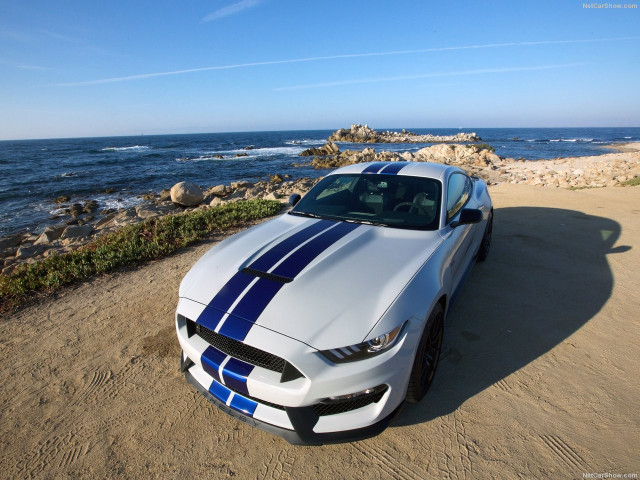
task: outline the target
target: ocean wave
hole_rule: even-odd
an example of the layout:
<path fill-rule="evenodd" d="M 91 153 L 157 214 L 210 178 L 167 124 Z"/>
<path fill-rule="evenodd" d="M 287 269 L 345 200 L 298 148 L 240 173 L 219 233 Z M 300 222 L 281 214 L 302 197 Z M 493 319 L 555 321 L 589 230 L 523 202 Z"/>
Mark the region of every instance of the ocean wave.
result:
<path fill-rule="evenodd" d="M 630 139 L 633 137 L 631 136 L 626 136 L 622 138 L 626 139 Z"/>
<path fill-rule="evenodd" d="M 327 141 L 323 139 L 304 139 L 300 140 L 289 140 L 284 142 L 285 144 L 290 145 L 323 145 L 328 142 Z"/>
<path fill-rule="evenodd" d="M 146 150 L 150 148 L 151 147 L 139 145 L 133 145 L 135 146 L 119 147 L 107 147 L 100 150 L 103 151 L 135 151 Z"/>

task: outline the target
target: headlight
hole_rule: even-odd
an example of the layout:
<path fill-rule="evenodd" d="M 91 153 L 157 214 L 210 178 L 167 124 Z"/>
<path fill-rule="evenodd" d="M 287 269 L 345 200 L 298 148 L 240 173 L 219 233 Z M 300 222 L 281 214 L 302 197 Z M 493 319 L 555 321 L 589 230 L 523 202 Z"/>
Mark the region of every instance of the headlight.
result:
<path fill-rule="evenodd" d="M 387 333 L 359 344 L 333 349 L 318 352 L 334 363 L 342 363 L 365 359 L 383 352 L 392 347 L 397 342 L 406 322 Z"/>

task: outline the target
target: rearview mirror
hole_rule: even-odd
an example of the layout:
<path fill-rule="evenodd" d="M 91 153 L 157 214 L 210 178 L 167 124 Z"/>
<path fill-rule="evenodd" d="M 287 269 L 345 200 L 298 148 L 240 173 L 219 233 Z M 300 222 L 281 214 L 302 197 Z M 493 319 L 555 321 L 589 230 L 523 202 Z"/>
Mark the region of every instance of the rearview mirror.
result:
<path fill-rule="evenodd" d="M 481 210 L 477 209 L 462 209 L 459 216 L 459 220 L 451 222 L 450 227 L 454 228 L 458 226 L 463 225 L 479 223 L 483 218 L 483 214 Z"/>

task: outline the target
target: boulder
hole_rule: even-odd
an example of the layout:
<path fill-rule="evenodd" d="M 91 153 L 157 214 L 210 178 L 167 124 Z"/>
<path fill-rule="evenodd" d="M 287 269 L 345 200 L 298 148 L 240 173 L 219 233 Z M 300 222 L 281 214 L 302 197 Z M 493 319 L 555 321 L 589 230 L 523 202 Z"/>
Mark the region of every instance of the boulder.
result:
<path fill-rule="evenodd" d="M 248 188 L 252 186 L 251 182 L 245 181 L 238 181 L 236 182 L 231 182 L 230 187 L 231 185 L 231 189 L 235 190 L 243 188 Z"/>
<path fill-rule="evenodd" d="M 227 193 L 227 187 L 224 185 L 217 185 L 213 187 L 206 191 L 207 195 L 220 196 L 225 196 Z"/>
<path fill-rule="evenodd" d="M 29 246 L 23 246 L 19 247 L 15 256 L 16 259 L 24 259 L 31 258 L 38 255 L 42 254 L 46 249 L 46 247 L 42 245 L 33 245 Z"/>
<path fill-rule="evenodd" d="M 21 234 L 16 234 L 9 236 L 0 239 L 0 250 L 6 248 L 17 247 L 21 244 L 24 239 L 25 235 L 20 233 Z"/>
<path fill-rule="evenodd" d="M 69 214 L 74 218 L 76 218 L 80 216 L 84 213 L 83 206 L 78 203 L 74 203 L 69 209 Z"/>
<path fill-rule="evenodd" d="M 44 228 L 46 229 L 43 232 L 34 243 L 36 245 L 45 244 L 49 244 L 55 240 L 59 239 L 66 227 L 66 225 L 55 225 Z"/>
<path fill-rule="evenodd" d="M 89 225 L 70 225 L 65 228 L 60 238 L 63 240 L 66 239 L 70 239 L 83 238 L 89 235 L 93 231 L 93 227 Z"/>
<path fill-rule="evenodd" d="M 179 182 L 172 187 L 170 192 L 172 201 L 177 204 L 185 206 L 196 206 L 205 198 L 200 188 L 194 182 Z"/>
<path fill-rule="evenodd" d="M 210 205 L 210 207 L 216 207 L 221 205 L 224 203 L 222 199 L 219 197 L 215 197 L 211 200 Z"/>

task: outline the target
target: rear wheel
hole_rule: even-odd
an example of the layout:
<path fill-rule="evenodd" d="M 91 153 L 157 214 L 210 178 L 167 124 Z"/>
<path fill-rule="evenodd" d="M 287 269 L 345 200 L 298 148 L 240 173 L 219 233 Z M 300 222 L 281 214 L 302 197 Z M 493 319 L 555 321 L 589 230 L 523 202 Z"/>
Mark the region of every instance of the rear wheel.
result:
<path fill-rule="evenodd" d="M 478 252 L 476 260 L 479 262 L 483 262 L 488 256 L 490 248 L 491 242 L 492 233 L 493 213 L 491 212 L 488 219 L 484 235 L 481 242 Z"/>
<path fill-rule="evenodd" d="M 410 377 L 406 400 L 410 402 L 418 402 L 425 396 L 432 382 L 438 363 L 443 338 L 444 316 L 442 305 L 439 302 L 435 307 L 430 316 L 419 343 Z"/>

